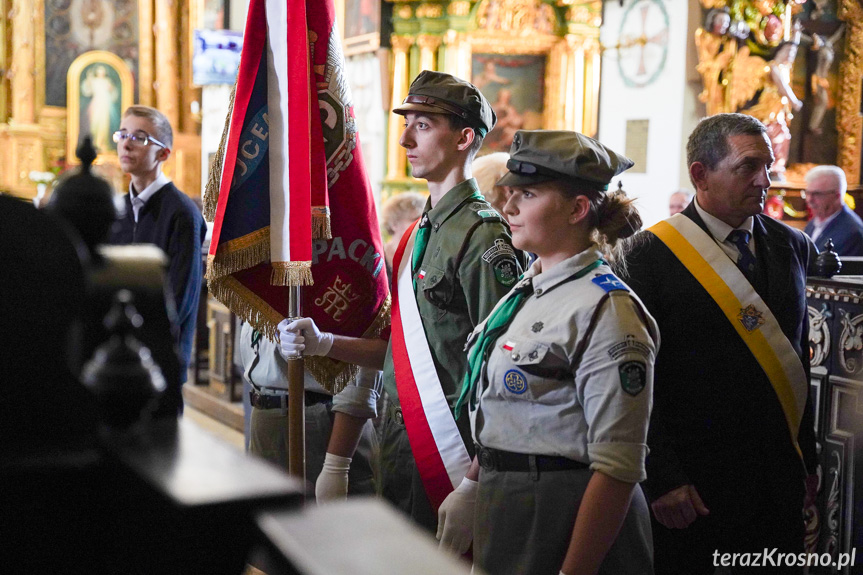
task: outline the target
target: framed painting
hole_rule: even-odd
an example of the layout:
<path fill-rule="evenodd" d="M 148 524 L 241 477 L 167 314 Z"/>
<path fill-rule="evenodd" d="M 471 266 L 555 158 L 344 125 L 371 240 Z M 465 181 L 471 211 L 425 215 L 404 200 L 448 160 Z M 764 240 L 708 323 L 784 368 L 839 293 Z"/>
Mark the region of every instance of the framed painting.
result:
<path fill-rule="evenodd" d="M 381 0 L 344 0 L 344 52 L 346 56 L 377 50 L 380 46 Z"/>
<path fill-rule="evenodd" d="M 486 136 L 483 147 L 490 152 L 504 151 L 508 153 L 515 132 L 521 129 L 543 129 L 546 56 L 542 54 L 532 54 L 512 55 L 488 53 L 472 53 L 472 81 L 488 99 L 497 117 L 497 123 L 494 129 Z"/>
<path fill-rule="evenodd" d="M 70 66 L 67 75 L 67 162 L 76 163 L 75 149 L 85 136 L 90 135 L 99 155 L 116 155 L 116 145 L 112 139 L 113 132 L 119 129 L 122 112 L 134 103 L 134 84 L 131 70 L 120 57 L 112 53 L 103 51 L 91 51 L 83 54 L 74 60 Z"/>

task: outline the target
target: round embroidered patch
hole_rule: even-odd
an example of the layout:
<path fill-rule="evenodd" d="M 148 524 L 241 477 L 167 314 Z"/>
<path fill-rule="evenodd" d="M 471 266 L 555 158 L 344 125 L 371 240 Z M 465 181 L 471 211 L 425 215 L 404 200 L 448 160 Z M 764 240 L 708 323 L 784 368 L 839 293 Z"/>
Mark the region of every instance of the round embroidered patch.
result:
<path fill-rule="evenodd" d="M 495 277 L 498 282 L 507 287 L 511 286 L 518 280 L 518 274 L 515 262 L 509 258 L 500 258 L 492 264 L 493 266 Z"/>
<path fill-rule="evenodd" d="M 507 371 L 504 377 L 504 383 L 506 388 L 511 392 L 517 394 L 521 394 L 525 392 L 527 387 L 526 383 L 526 379 L 522 373 L 517 370 L 514 369 Z"/>

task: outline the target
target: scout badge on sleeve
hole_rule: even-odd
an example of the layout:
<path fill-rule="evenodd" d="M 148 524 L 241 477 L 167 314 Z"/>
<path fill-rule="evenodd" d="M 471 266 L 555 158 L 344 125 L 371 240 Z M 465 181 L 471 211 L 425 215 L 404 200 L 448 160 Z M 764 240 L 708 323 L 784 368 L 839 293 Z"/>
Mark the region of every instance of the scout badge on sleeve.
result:
<path fill-rule="evenodd" d="M 634 360 L 625 362 L 618 367 L 619 371 L 621 388 L 628 394 L 634 396 L 638 395 L 645 387 L 646 381 L 646 366 L 644 362 Z"/>
<path fill-rule="evenodd" d="M 494 245 L 483 253 L 482 260 L 488 264 L 492 265 L 496 280 L 503 285 L 508 287 L 514 284 L 518 277 L 518 272 L 515 262 L 516 257 L 514 249 L 506 242 L 501 239 L 496 239 Z"/>

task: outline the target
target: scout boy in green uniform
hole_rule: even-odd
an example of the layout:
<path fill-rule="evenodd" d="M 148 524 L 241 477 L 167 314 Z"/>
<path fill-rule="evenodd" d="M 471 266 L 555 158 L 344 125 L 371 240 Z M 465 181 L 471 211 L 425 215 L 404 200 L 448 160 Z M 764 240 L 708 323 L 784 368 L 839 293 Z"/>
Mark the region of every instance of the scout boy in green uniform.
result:
<path fill-rule="evenodd" d="M 521 259 L 513 248 L 507 223 L 482 197 L 471 174 L 471 161 L 481 146 L 483 137 L 493 128 L 497 118 L 487 100 L 475 86 L 445 73 L 424 71 L 414 81 L 403 104 L 392 111 L 405 117 L 405 128 L 399 143 L 405 148 L 415 177 L 427 179 L 430 196 L 419 223 L 407 232 L 402 244 L 404 282 L 399 282 L 399 267 L 395 265 L 393 331 L 390 341 L 351 338 L 320 332 L 309 317 L 280 325 L 281 346 L 285 352 L 302 351 L 307 355 L 323 355 L 369 367 L 384 368 L 384 385 L 391 399 L 382 431 L 381 493 L 426 528 L 435 530 L 440 512 L 441 524 L 436 531 L 443 547 L 464 553 L 472 537 L 473 514 L 468 507 L 477 486 L 474 482 L 461 483 L 454 492 L 449 479 L 461 481 L 466 469 L 457 467 L 474 456 L 468 419 L 464 411 L 453 420 L 452 412 L 466 369 L 466 355 L 463 351 L 467 335 L 488 315 L 498 300 L 510 290 L 522 272 Z M 353 442 L 350 432 L 342 433 L 337 421 L 328 452 L 344 455 Z M 418 346 L 410 332 L 413 324 L 421 325 Z M 342 413 L 346 430 L 358 424 Z M 420 321 L 409 322 L 408 307 Z M 435 384 L 419 382 L 430 375 Z M 421 412 L 418 423 L 414 413 Z"/>

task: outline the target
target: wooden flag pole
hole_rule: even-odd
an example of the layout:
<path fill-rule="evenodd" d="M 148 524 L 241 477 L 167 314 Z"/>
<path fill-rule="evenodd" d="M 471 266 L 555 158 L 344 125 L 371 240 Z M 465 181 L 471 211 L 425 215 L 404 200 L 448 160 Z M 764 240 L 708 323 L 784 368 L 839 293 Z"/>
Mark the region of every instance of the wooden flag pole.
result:
<path fill-rule="evenodd" d="M 304 376 L 304 360 L 302 354 L 298 354 L 295 358 L 288 359 L 288 424 L 289 440 L 288 449 L 290 474 L 300 480 L 305 482 L 305 427 Z M 301 310 L 301 286 L 289 286 L 289 308 L 288 319 L 293 320 L 302 317 Z"/>

